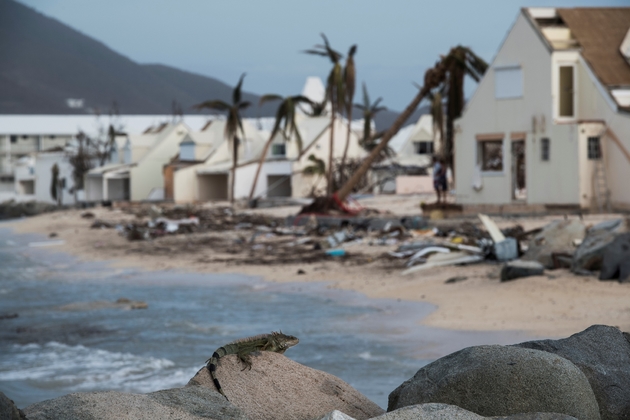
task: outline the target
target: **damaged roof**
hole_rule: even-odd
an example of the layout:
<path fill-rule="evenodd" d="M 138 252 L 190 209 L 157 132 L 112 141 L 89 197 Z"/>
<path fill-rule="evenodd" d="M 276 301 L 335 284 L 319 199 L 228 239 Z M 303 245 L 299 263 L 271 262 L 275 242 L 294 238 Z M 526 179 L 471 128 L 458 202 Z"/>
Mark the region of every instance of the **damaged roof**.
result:
<path fill-rule="evenodd" d="M 625 86 L 630 86 L 630 65 L 620 51 L 620 47 L 630 27 L 630 7 L 624 8 L 577 8 L 557 9 L 558 14 L 570 30 L 572 36 L 579 44 L 583 58 L 587 61 L 601 82 L 608 87 Z"/>

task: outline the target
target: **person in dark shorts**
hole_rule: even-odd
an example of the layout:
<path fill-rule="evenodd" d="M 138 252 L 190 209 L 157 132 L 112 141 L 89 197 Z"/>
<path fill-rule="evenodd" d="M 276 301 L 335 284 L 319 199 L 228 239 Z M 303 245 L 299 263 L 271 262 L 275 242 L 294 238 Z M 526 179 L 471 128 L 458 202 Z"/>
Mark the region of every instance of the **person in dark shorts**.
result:
<path fill-rule="evenodd" d="M 434 156 L 433 159 L 433 183 L 437 196 L 437 204 L 444 203 L 446 202 L 446 192 L 448 187 L 447 184 L 446 167 L 444 161 Z"/>

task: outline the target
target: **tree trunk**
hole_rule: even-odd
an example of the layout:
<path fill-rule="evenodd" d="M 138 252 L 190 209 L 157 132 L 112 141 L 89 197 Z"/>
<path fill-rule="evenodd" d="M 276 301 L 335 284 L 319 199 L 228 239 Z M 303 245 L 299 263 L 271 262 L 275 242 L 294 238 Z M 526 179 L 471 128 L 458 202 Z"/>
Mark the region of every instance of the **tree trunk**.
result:
<path fill-rule="evenodd" d="M 329 146 L 330 148 L 329 155 L 327 183 L 327 194 L 328 196 L 332 195 L 333 189 L 333 165 L 334 143 L 334 138 L 335 118 L 336 108 L 333 102 L 332 108 L 332 112 L 330 130 L 330 141 Z"/>
<path fill-rule="evenodd" d="M 425 84 L 405 110 L 401 113 L 392 125 L 384 134 L 379 143 L 365 159 L 359 168 L 337 193 L 337 198 L 342 201 L 351 193 L 354 187 L 370 168 L 372 164 L 375 160 L 386 147 L 391 138 L 397 133 L 404 123 L 416 109 L 422 100 L 430 92 L 430 87 Z"/>
<path fill-rule="evenodd" d="M 235 199 L 234 193 L 235 195 L 235 182 L 236 170 L 238 158 L 238 138 L 234 135 L 233 142 L 233 154 L 232 175 L 230 181 L 230 201 L 233 206 Z"/>
<path fill-rule="evenodd" d="M 340 168 L 340 185 L 343 185 L 345 182 L 344 176 L 345 172 L 345 167 L 350 140 L 351 131 L 352 111 L 352 107 L 350 107 L 348 114 L 348 119 L 347 136 L 341 163 Z"/>
<path fill-rule="evenodd" d="M 255 190 L 260 173 L 268 152 L 269 148 L 272 143 L 273 139 L 273 132 L 269 138 L 264 147 L 255 176 L 253 182 L 248 200 L 252 200 L 254 197 Z"/>

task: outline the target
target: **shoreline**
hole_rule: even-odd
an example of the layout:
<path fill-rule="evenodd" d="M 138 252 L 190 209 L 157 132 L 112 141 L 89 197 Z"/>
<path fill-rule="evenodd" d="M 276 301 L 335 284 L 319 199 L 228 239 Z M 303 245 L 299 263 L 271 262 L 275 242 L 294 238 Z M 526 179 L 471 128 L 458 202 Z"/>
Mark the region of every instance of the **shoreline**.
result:
<path fill-rule="evenodd" d="M 307 263 L 269 264 L 247 264 L 245 259 L 230 258 L 202 245 L 212 238 L 197 236 L 198 242 L 194 242 L 196 234 L 169 236 L 149 241 L 130 241 L 118 235 L 115 229 L 90 229 L 92 220 L 81 218 L 82 210 L 65 210 L 18 220 L 1 223 L 17 234 L 32 233 L 48 236 L 52 233 L 57 234 L 49 240 L 63 240 L 64 244 L 47 248 L 48 250 L 65 252 L 83 261 L 106 261 L 113 267 L 223 274 L 228 273 L 259 277 L 270 283 L 301 283 L 324 282 L 329 289 L 351 290 L 362 294 L 371 299 L 392 299 L 396 301 L 425 302 L 434 305 L 436 309 L 414 322 L 421 327 L 482 333 L 521 332 L 530 337 L 564 337 L 583 330 L 594 324 L 604 324 L 630 331 L 630 285 L 613 282 L 603 282 L 593 277 L 577 276 L 565 270 L 547 271 L 544 276 L 531 277 L 504 283 L 499 282 L 500 265 L 485 263 L 460 267 L 438 267 L 410 276 L 400 276 L 400 269 L 372 257 L 386 251 L 385 247 L 356 247 L 359 252 L 367 252 L 370 257 L 362 258 L 360 262 L 328 260 Z M 133 216 L 116 210 L 97 208 L 92 210 L 100 219 L 133 220 Z M 465 281 L 445 285 L 445 280 L 457 276 L 468 277 Z M 355 247 L 348 247 L 349 252 L 354 252 Z M 302 269 L 306 274 L 296 274 Z"/>

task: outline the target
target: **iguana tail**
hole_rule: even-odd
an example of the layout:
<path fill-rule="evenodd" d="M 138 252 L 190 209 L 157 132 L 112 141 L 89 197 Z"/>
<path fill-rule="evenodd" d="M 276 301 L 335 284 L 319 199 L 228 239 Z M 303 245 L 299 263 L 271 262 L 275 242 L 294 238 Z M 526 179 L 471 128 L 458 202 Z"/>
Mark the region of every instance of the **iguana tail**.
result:
<path fill-rule="evenodd" d="M 216 372 L 218 361 L 223 356 L 234 353 L 234 351 L 229 344 L 225 346 L 218 348 L 213 354 L 211 358 L 207 360 L 207 368 L 209 372 L 215 386 L 219 393 L 220 393 L 229 401 L 220 384 L 216 376 Z"/>

